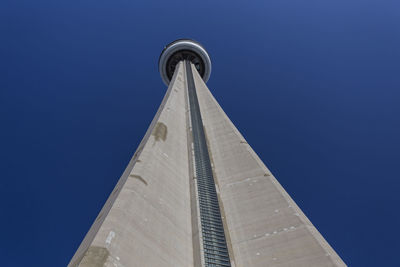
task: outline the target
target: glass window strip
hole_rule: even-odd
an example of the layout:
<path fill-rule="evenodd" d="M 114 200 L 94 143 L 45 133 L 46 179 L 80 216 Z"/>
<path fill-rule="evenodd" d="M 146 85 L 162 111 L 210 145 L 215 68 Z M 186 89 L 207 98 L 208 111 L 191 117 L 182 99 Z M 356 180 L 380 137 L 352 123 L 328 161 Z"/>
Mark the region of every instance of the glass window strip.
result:
<path fill-rule="evenodd" d="M 192 125 L 192 131 L 194 146 L 194 156 L 199 202 L 200 216 L 200 220 L 203 237 L 204 257 L 206 266 L 230 266 L 229 254 L 227 248 L 225 236 L 214 179 L 211 166 L 200 110 L 190 62 L 185 59 L 190 110 L 190 114 Z"/>

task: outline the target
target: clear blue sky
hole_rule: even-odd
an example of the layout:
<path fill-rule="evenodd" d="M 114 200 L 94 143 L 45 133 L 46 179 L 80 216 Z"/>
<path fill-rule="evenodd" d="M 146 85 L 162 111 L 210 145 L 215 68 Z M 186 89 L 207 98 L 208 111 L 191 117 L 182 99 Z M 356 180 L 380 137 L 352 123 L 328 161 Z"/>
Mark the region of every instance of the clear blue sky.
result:
<path fill-rule="evenodd" d="M 400 236 L 400 173 L 400 2 L 396 0 L 365 0 L 171 1 L 95 0 L 65 1 L 15 1 L 1 0 L 0 5 L 0 173 L 1 236 L 0 251 L 2 266 L 65 266 L 84 237 L 143 136 L 166 90 L 158 74 L 157 61 L 163 46 L 174 39 L 185 37 L 193 38 L 204 44 L 211 56 L 214 68 L 208 85 L 228 115 L 280 182 L 337 252 L 349 266 L 399 266 Z"/>

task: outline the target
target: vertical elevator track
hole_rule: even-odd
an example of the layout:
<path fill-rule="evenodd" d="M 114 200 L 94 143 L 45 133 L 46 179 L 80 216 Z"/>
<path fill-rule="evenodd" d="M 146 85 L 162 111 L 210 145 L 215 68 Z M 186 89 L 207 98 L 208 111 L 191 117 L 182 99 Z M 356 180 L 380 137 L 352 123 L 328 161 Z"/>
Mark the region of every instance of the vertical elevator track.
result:
<path fill-rule="evenodd" d="M 190 61 L 185 60 L 188 88 L 188 93 L 190 109 L 190 114 L 192 125 L 192 129 L 194 148 L 194 158 L 197 181 L 198 197 L 200 213 L 200 219 L 204 253 L 204 258 L 205 266 L 231 266 L 224 231 L 218 200 L 210 159 L 208 152 L 204 130 L 196 90 Z"/>

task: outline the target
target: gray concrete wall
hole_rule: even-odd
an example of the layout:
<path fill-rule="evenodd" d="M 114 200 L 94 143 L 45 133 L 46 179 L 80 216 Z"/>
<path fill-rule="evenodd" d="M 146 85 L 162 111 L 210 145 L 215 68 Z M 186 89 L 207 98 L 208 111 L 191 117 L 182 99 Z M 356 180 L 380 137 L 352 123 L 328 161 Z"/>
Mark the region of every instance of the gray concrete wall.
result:
<path fill-rule="evenodd" d="M 193 69 L 194 75 L 203 121 L 207 136 L 218 190 L 220 193 L 225 221 L 228 226 L 228 234 L 233 252 L 232 258 L 235 266 L 272 266 L 287 267 L 292 266 L 301 267 L 346 266 L 340 258 L 320 234 L 286 192 L 259 158 L 226 115 L 212 95 L 197 72 Z M 248 118 L 257 120 L 254 116 Z"/>
<path fill-rule="evenodd" d="M 159 110 L 142 142 L 99 215 L 69 265 L 85 267 L 98 266 L 128 267 L 135 266 L 193 266 L 191 207 L 189 176 L 187 131 L 186 98 L 185 92 L 186 88 L 183 63 L 180 63 Z"/>

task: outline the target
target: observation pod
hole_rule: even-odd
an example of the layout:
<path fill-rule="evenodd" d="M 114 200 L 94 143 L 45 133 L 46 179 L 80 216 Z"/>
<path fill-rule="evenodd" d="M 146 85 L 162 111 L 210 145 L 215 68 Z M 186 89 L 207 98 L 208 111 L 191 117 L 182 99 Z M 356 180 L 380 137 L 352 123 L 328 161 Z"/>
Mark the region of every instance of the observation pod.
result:
<path fill-rule="evenodd" d="M 173 75 L 176 67 L 179 62 L 183 60 L 187 60 L 194 64 L 195 67 L 204 81 L 204 82 L 208 82 L 211 72 L 211 61 L 209 56 L 207 52 L 203 46 L 199 43 L 193 40 L 189 39 L 179 39 L 172 42 L 165 47 L 160 55 L 158 64 L 161 77 L 164 83 L 168 86 Z"/>

